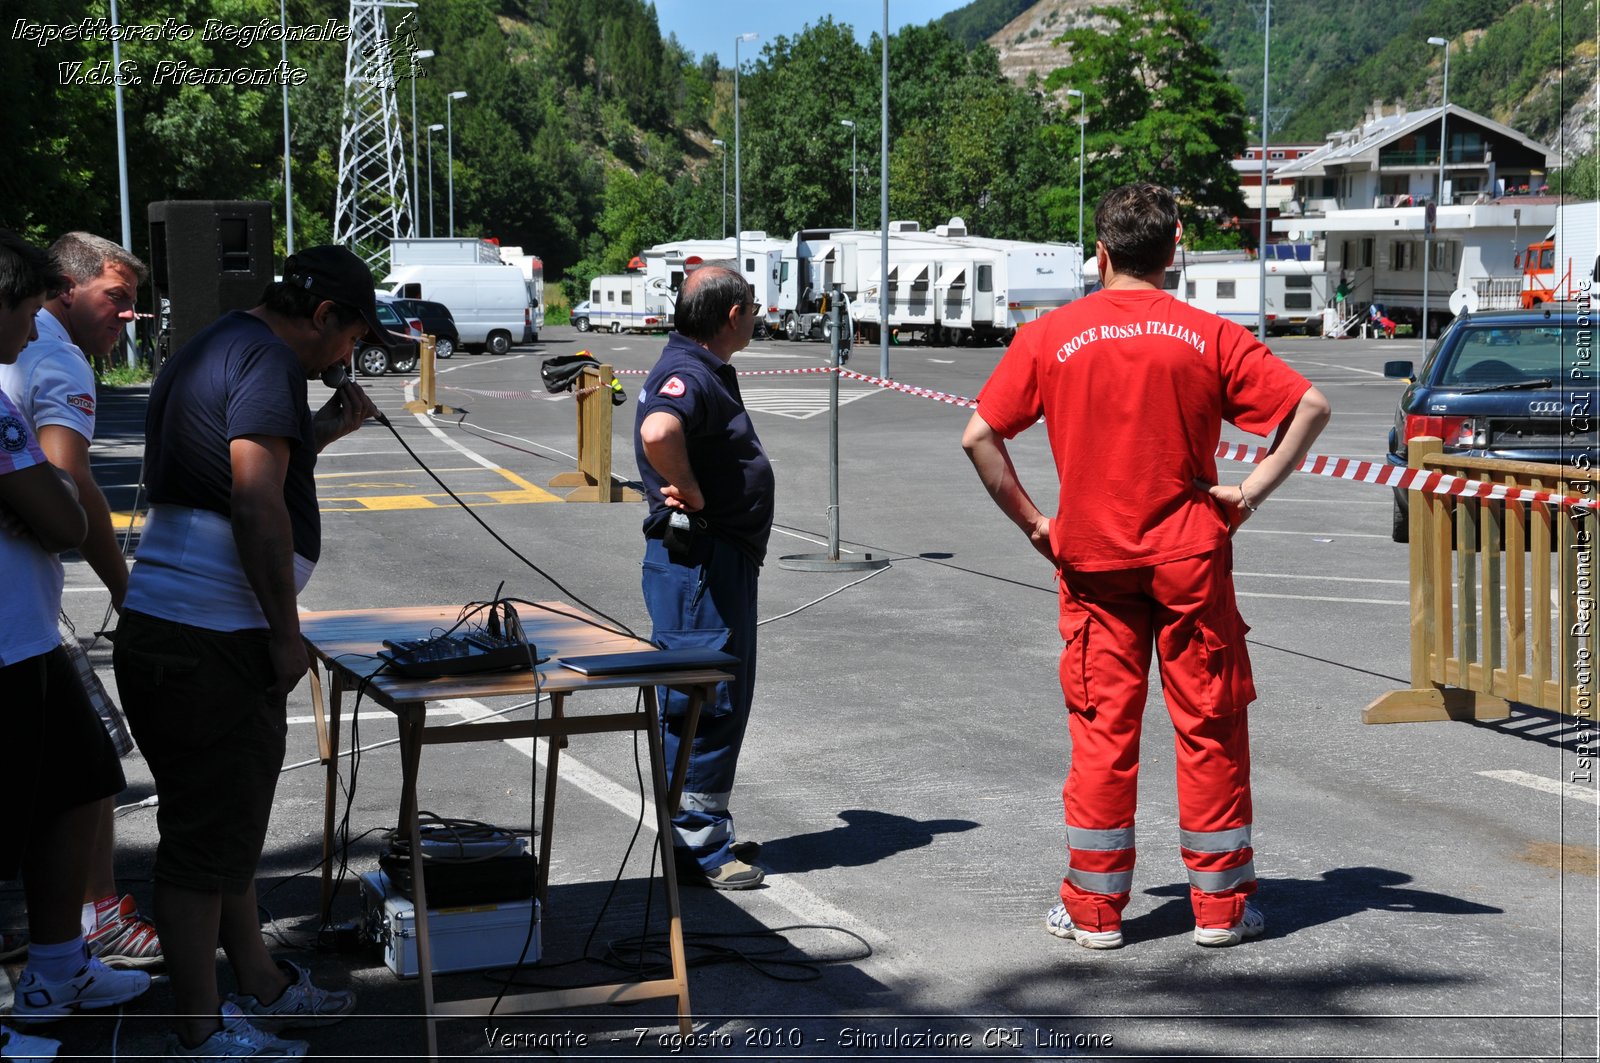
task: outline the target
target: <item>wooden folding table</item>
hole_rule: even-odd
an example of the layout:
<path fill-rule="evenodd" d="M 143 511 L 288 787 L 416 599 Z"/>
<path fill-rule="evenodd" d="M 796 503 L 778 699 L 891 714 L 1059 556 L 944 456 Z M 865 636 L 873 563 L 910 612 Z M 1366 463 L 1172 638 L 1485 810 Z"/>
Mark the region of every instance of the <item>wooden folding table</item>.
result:
<path fill-rule="evenodd" d="M 652 650 L 648 643 L 602 628 L 589 614 L 562 602 L 519 607 L 522 627 L 539 654 L 553 659 L 537 671 L 486 673 L 425 680 L 395 675 L 376 654 L 385 639 L 419 639 L 451 629 L 462 613 L 458 606 L 426 606 L 305 613 L 301 617 L 302 633 L 313 657 L 312 690 L 321 759 L 326 766 L 321 912 L 326 921 L 331 903 L 341 705 L 346 691 L 353 691 L 396 714 L 399 726 L 402 784 L 398 823 L 409 837 L 418 960 L 430 1059 L 438 1056 L 437 1023 L 440 1018 L 487 1015 L 495 997 L 443 1002 L 435 1000 L 417 798 L 422 750 L 426 745 L 545 737 L 548 741 L 535 896 L 543 910 L 547 893 L 560 749 L 571 735 L 640 730 L 647 734 L 661 860 L 668 912 L 672 977 L 503 996 L 499 1003 L 505 1014 L 667 998 L 676 999 L 680 1031 L 690 1033 L 690 1006 L 670 820 L 678 804 L 693 732 L 703 700 L 728 673 L 709 669 L 661 671 L 606 677 L 587 676 L 558 665 L 558 657 Z M 429 726 L 425 716 L 428 703 L 457 698 L 525 697 L 548 696 L 549 714 L 539 719 Z M 689 694 L 686 740 L 680 743 L 671 792 L 667 789 L 656 692 L 661 685 Z M 567 715 L 567 698 L 591 690 L 640 689 L 643 706 Z M 328 668 L 331 696 L 324 700 L 316 661 Z"/>

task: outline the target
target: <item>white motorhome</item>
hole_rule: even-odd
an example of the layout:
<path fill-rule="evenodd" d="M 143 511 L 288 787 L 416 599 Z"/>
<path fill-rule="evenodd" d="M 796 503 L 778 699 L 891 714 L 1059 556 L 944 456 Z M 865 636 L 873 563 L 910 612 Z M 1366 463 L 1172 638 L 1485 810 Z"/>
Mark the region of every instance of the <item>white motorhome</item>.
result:
<path fill-rule="evenodd" d="M 531 329 L 533 320 L 527 283 L 521 271 L 515 267 L 496 262 L 485 264 L 420 264 L 396 266 L 383 280 L 381 289 L 395 295 L 436 301 L 448 307 L 460 333 L 460 344 L 470 349 L 486 349 L 495 355 L 504 354 Z"/>
<path fill-rule="evenodd" d="M 1180 257 L 1169 272 L 1169 281 L 1177 298 L 1255 331 L 1259 328 L 1262 303 L 1262 264 L 1259 260 L 1190 261 Z M 1326 263 L 1319 260 L 1277 259 L 1269 257 L 1265 263 L 1266 281 L 1266 330 L 1276 334 L 1320 329 L 1324 308 L 1331 304 L 1332 286 Z M 1267 245 L 1269 250 L 1287 245 Z"/>
<path fill-rule="evenodd" d="M 736 251 L 744 260 L 741 272 L 750 283 L 764 319 L 757 331 L 758 338 L 764 336 L 779 324 L 778 293 L 779 265 L 786 242 L 769 238 L 764 231 L 754 230 L 742 232 Z M 680 290 L 687 271 L 698 264 L 712 262 L 733 262 L 736 254 L 735 239 L 729 238 L 714 240 L 682 240 L 656 245 L 641 252 L 639 259 L 647 276 L 661 280 L 675 295 Z"/>
<path fill-rule="evenodd" d="M 970 282 L 973 291 L 971 332 L 980 336 L 1002 334 L 1008 337 L 1017 327 L 1084 295 L 1083 250 L 1078 244 L 1055 242 L 1037 243 L 976 236 L 968 232 L 964 221 L 959 216 L 936 228 L 935 235 L 947 238 L 955 245 L 994 253 L 993 289 L 985 287 L 985 278 L 977 275 Z M 959 340 L 969 333 L 959 319 L 952 317 L 943 324 Z"/>
<path fill-rule="evenodd" d="M 641 272 L 597 276 L 590 282 L 588 319 L 592 330 L 618 333 L 623 331 L 642 332 L 671 329 L 675 300 L 674 294 L 664 281 Z"/>
<path fill-rule="evenodd" d="M 889 240 L 888 324 L 898 335 L 919 335 L 935 345 L 1007 340 L 1017 327 L 1083 295 L 1082 250 L 1075 244 L 1016 241 L 973 236 L 959 217 L 927 233 L 911 222 L 892 223 Z M 859 234 L 854 259 L 863 282 L 852 295 L 853 318 L 866 340 L 876 343 L 879 318 L 879 285 L 883 247 L 877 232 Z"/>

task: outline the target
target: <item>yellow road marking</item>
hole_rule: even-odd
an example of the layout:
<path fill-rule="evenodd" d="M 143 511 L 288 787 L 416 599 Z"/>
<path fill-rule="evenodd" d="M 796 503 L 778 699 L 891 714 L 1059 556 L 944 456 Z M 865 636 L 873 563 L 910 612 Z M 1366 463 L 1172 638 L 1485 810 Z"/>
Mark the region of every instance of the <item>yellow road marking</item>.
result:
<path fill-rule="evenodd" d="M 324 512 L 383 512 L 441 508 L 454 504 L 447 493 L 435 493 L 332 495 L 319 497 L 319 511 Z M 492 470 L 513 485 L 515 490 L 457 490 L 457 495 L 470 506 L 514 505 L 564 501 L 561 497 L 539 487 L 507 469 L 497 467 Z M 130 528 L 143 529 L 144 513 L 112 512 L 112 528 L 121 531 Z M 415 484 L 399 482 L 371 482 L 340 485 L 343 489 L 381 487 L 411 488 Z M 382 473 L 366 472 L 327 474 L 326 478 L 377 475 Z M 479 472 L 481 467 L 439 470 L 443 472 Z"/>

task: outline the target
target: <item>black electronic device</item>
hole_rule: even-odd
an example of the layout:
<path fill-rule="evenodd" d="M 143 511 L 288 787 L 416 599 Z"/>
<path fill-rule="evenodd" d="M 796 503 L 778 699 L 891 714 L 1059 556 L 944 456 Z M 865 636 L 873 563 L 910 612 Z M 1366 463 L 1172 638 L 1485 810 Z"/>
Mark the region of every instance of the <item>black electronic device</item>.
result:
<path fill-rule="evenodd" d="M 534 854 L 520 849 L 503 855 L 475 860 L 442 860 L 424 857 L 423 872 L 430 910 L 524 899 L 533 896 L 537 874 L 537 863 Z M 391 851 L 380 855 L 379 864 L 396 889 L 408 899 L 415 899 L 411 860 L 408 855 Z"/>
<path fill-rule="evenodd" d="M 520 638 L 520 628 L 515 636 L 482 632 L 473 632 L 458 636 L 446 635 L 422 639 L 384 640 L 385 649 L 378 654 L 395 671 L 412 678 L 431 678 L 496 671 L 509 671 L 529 668 L 531 663 L 544 663 L 549 657 L 538 657 L 534 646 Z"/>

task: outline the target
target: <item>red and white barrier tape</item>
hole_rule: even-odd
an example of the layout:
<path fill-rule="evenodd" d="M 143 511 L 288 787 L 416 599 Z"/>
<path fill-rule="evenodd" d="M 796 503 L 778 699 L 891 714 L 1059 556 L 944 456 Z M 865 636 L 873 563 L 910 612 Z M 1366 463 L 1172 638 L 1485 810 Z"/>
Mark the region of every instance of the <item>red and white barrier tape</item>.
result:
<path fill-rule="evenodd" d="M 1503 484 L 1470 479 L 1434 470 L 1416 469 L 1356 459 L 1311 455 L 1298 467 L 1298 472 L 1374 485 L 1430 492 L 1458 497 L 1545 504 L 1569 509 L 1594 510 L 1597 500 L 1565 495 L 1556 492 L 1516 488 Z M 869 385 L 964 408 L 977 409 L 977 400 L 863 374 L 840 367 L 839 376 Z M 1219 459 L 1257 464 L 1269 453 L 1265 447 L 1222 442 L 1214 455 Z M 811 375 L 836 371 L 830 365 L 779 370 L 739 371 L 738 376 Z M 522 399 L 540 397 L 536 392 L 486 391 L 463 388 L 451 389 L 496 398 Z M 615 375 L 647 375 L 649 371 L 617 369 Z"/>
<path fill-rule="evenodd" d="M 1504 484 L 1470 479 L 1434 470 L 1412 468 L 1346 458 L 1311 455 L 1297 469 L 1304 473 L 1397 488 L 1424 491 L 1460 497 L 1539 503 L 1567 508 L 1593 508 L 1596 500 L 1564 495 L 1555 492 L 1511 487 Z M 1223 442 L 1215 455 L 1222 459 L 1257 464 L 1267 456 L 1267 448 Z"/>

